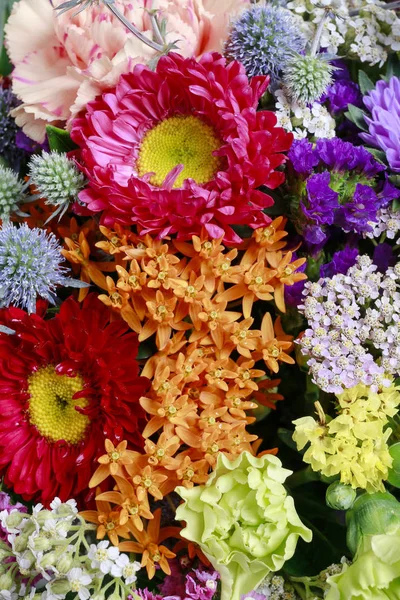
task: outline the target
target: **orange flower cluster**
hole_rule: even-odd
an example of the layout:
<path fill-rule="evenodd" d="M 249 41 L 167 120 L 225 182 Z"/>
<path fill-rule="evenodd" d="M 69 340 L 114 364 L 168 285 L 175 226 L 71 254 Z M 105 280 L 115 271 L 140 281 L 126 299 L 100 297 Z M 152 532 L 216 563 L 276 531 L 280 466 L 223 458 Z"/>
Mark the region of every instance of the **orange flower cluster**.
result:
<path fill-rule="evenodd" d="M 244 451 L 256 453 L 260 443 L 245 427 L 256 419 L 246 414 L 260 404 L 273 408 L 282 396 L 272 392 L 280 380 L 270 380 L 269 375 L 277 373 L 281 362 L 292 364 L 293 337 L 284 333 L 278 316 L 274 324 L 269 312 L 264 315 L 258 329 L 254 328 L 253 305 L 259 300 L 274 300 L 279 309 L 284 310 L 284 287 L 306 277 L 297 271 L 305 259 L 293 260 L 292 252 L 285 250 L 285 220 L 281 216 L 267 227 L 259 230 L 239 249 L 226 249 L 219 240 L 193 236 L 192 243 L 172 241 L 167 243 L 147 236 L 141 239 L 120 229 L 113 231 L 101 228 L 107 239 L 96 246 L 115 257 L 118 282 L 107 276 L 108 295 L 98 297 L 111 308 L 116 318 L 123 318 L 144 342 L 154 334 L 158 351 L 148 359 L 141 373 L 152 381 L 149 393 L 139 401 L 150 418 L 142 434 L 145 439 L 144 454 L 131 452 L 121 445 L 116 449 L 108 441 L 107 454 L 99 459 L 100 465 L 90 481 L 90 487 L 97 487 L 111 475 L 114 481 L 114 490 L 97 494 L 98 511 L 84 517 L 97 523 L 99 538 L 107 535 L 114 544 L 119 543 L 119 537 L 135 539 L 119 546 L 125 549 L 141 553 L 150 578 L 154 575 L 155 561 L 167 572 L 169 555 L 161 543 L 170 530 L 159 535 L 150 508 L 149 497 L 159 501 L 180 485 L 188 487 L 206 482 L 220 451 L 233 458 Z M 230 310 L 228 302 L 234 302 L 239 310 Z M 263 360 L 267 369 L 256 368 Z"/>

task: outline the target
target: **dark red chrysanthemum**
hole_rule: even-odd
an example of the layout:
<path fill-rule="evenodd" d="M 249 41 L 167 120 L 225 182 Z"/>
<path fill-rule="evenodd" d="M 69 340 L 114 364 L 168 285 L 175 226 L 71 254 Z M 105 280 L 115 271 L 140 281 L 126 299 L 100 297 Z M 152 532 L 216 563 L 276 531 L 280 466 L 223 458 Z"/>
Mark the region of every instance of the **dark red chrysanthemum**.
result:
<path fill-rule="evenodd" d="M 85 116 L 74 121 L 71 136 L 81 149 L 76 156 L 89 180 L 89 188 L 80 193 L 80 198 L 92 212 L 102 212 L 102 223 L 112 227 L 115 222 L 126 225 L 137 225 L 141 233 L 152 233 L 162 237 L 173 234 L 182 239 L 187 239 L 205 228 L 211 237 L 224 236 L 225 241 L 240 242 L 240 238 L 231 227 L 235 225 L 247 225 L 256 228 L 271 222 L 262 210 L 273 204 L 272 198 L 259 187 L 274 189 L 283 182 L 284 174 L 276 170 L 286 159 L 283 152 L 289 149 L 293 136 L 277 125 L 276 115 L 269 111 L 257 111 L 258 103 L 268 84 L 268 77 L 255 77 L 249 80 L 242 65 L 234 60 L 229 65 L 221 54 L 205 54 L 198 60 L 171 54 L 160 59 L 155 72 L 142 65 L 135 66 L 133 73 L 122 76 L 117 86 L 96 101 L 88 104 Z"/>
<path fill-rule="evenodd" d="M 136 357 L 138 349 L 137 336 L 121 321 L 110 323 L 108 309 L 91 293 L 81 306 L 71 297 L 62 304 L 59 314 L 48 320 L 37 314 L 29 315 L 23 310 L 12 308 L 0 311 L 0 323 L 16 332 L 11 335 L 0 332 L 0 474 L 4 475 L 6 485 L 25 498 L 39 500 L 47 505 L 56 495 L 63 500 L 76 496 L 85 489 L 96 466 L 96 458 L 104 452 L 104 442 L 106 438 L 117 441 L 125 439 L 135 448 L 142 447 L 141 430 L 144 416 L 138 401 L 147 388 L 148 380 L 140 377 Z"/>

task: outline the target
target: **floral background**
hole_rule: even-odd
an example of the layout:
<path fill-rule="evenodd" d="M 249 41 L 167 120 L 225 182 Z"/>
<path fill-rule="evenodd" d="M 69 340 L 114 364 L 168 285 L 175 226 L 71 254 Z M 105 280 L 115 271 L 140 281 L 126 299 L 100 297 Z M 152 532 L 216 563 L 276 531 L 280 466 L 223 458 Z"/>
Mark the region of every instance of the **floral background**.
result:
<path fill-rule="evenodd" d="M 373 0 L 98 0 L 3 0 L 0 17 L 0 599 L 71 600 L 396 600 L 400 598 L 400 260 L 400 23 L 398 3 Z"/>

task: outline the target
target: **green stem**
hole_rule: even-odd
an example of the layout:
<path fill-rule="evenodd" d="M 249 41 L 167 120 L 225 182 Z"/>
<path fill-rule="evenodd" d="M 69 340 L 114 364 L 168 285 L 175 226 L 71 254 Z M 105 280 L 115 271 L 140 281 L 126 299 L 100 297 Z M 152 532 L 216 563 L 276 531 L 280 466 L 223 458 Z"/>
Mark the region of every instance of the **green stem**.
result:
<path fill-rule="evenodd" d="M 324 14 L 321 20 L 318 25 L 312 44 L 310 51 L 310 55 L 311 57 L 316 56 L 319 50 L 320 45 L 320 41 L 325 23 L 328 19 L 329 18 L 330 10 L 326 9 Z"/>
<path fill-rule="evenodd" d="M 142 33 L 131 23 L 127 20 L 124 16 L 116 7 L 111 4 L 106 4 L 109 9 L 127 28 L 133 34 L 144 43 L 152 48 L 158 52 L 163 52 L 165 47 L 149 39 Z"/>
<path fill-rule="evenodd" d="M 309 466 L 304 469 L 296 472 L 289 477 L 286 482 L 289 488 L 294 489 L 302 485 L 315 481 L 320 481 L 320 474 L 314 471 Z"/>

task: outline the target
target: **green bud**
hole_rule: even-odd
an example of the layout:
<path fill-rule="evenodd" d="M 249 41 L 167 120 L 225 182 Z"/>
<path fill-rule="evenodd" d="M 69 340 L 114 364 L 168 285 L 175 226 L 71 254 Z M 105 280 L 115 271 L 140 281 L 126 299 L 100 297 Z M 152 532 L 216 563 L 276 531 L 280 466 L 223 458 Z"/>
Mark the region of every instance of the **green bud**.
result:
<path fill-rule="evenodd" d="M 35 550 L 46 552 L 47 551 L 52 547 L 52 545 L 51 541 L 47 538 L 42 536 L 37 536 L 39 537 L 34 538 L 34 543 L 33 543 Z"/>
<path fill-rule="evenodd" d="M 329 507 L 336 510 L 347 510 L 351 508 L 356 498 L 357 493 L 351 486 L 342 484 L 340 481 L 335 481 L 328 486 L 326 493 L 326 502 Z"/>
<path fill-rule="evenodd" d="M 54 565 L 57 559 L 56 553 L 54 552 L 48 552 L 48 553 L 44 555 L 40 562 L 41 567 L 45 568 Z"/>
<path fill-rule="evenodd" d="M 326 59 L 325 55 L 315 55 L 317 56 L 293 54 L 293 56 L 288 60 L 284 70 L 283 81 L 290 95 L 295 101 L 306 104 L 312 103 L 320 98 L 328 86 L 332 81 L 332 73 L 334 68 Z"/>
<path fill-rule="evenodd" d="M 36 520 L 40 525 L 44 525 L 48 519 L 54 519 L 54 516 L 52 512 L 47 510 L 42 510 L 36 514 Z"/>
<path fill-rule="evenodd" d="M 56 567 L 59 573 L 64 574 L 65 574 L 72 568 L 73 560 L 70 554 L 64 554 L 59 560 L 56 564 Z"/>
<path fill-rule="evenodd" d="M 26 550 L 28 543 L 29 539 L 29 535 L 23 534 L 25 535 L 20 535 L 15 538 L 14 545 L 14 550 L 17 552 L 23 552 Z"/>
<path fill-rule="evenodd" d="M 52 583 L 51 586 L 51 592 L 62 595 L 62 594 L 66 595 L 70 590 L 70 586 L 69 582 L 65 579 L 61 579 L 63 580 L 58 580 Z"/>
<path fill-rule="evenodd" d="M 12 511 L 6 518 L 6 522 L 7 528 L 11 529 L 18 528 L 21 523 L 26 516 L 24 513 L 21 513 L 17 511 Z"/>
<path fill-rule="evenodd" d="M 7 572 L 0 576 L 0 589 L 1 591 L 10 590 L 12 587 L 14 583 L 13 578 L 9 572 Z"/>
<path fill-rule="evenodd" d="M 386 534 L 400 525 L 400 504 L 393 495 L 387 492 L 383 493 L 379 492 L 374 494 L 364 494 L 358 497 L 351 510 L 346 513 L 347 531 L 347 544 L 352 553 L 355 554 L 359 545 L 362 541 L 364 536 L 369 536 L 381 534 Z"/>

